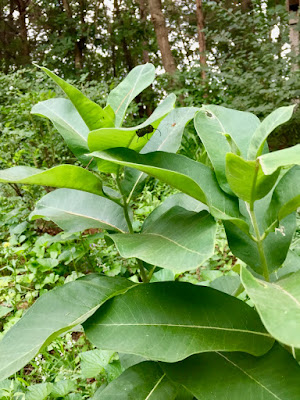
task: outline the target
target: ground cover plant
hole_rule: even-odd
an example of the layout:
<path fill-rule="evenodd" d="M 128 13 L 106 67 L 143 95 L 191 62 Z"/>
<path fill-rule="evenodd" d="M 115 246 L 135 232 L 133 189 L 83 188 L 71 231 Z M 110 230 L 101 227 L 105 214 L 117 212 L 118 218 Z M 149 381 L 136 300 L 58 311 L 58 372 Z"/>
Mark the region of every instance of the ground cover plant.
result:
<path fill-rule="evenodd" d="M 300 395 L 300 368 L 297 362 L 297 350 L 300 346 L 299 330 L 300 318 L 298 285 L 300 278 L 299 255 L 293 250 L 289 250 L 296 227 L 296 210 L 300 203 L 299 184 L 299 145 L 268 154 L 266 139 L 275 128 L 292 118 L 293 106 L 278 108 L 261 122 L 255 115 L 214 105 L 174 108 L 175 96 L 170 95 L 164 99 L 146 121 L 134 127 L 121 127 L 130 101 L 154 81 L 154 67 L 149 63 L 136 68 L 108 95 L 106 108 L 102 108 L 47 69 L 42 68 L 64 91 L 69 99 L 49 99 L 34 106 L 31 113 L 49 118 L 83 166 L 60 165 L 44 171 L 29 167 L 15 167 L 0 171 L 0 182 L 34 184 L 59 188 L 43 196 L 31 214 L 31 219 L 42 218 L 52 220 L 63 230 L 72 233 L 93 229 L 104 229 L 107 246 L 114 245 L 122 257 L 136 259 L 135 268 L 140 272 L 132 278 L 90 274 L 43 294 L 6 334 L 0 343 L 0 379 L 5 379 L 19 370 L 57 337 L 81 325 L 91 343 L 112 357 L 118 351 L 117 361 L 129 368 L 95 393 L 94 399 L 134 398 L 139 399 L 155 398 L 174 399 L 186 398 L 209 399 L 298 399 Z M 211 287 L 183 282 L 175 278 L 188 271 L 194 271 L 214 255 L 217 226 L 222 221 L 230 249 L 245 265 L 237 264 L 236 274 L 221 276 L 212 282 Z M 130 206 L 143 187 L 148 174 L 180 191 L 160 204 L 142 223 L 134 216 L 135 208 Z M 184 128 L 192 119 L 209 161 L 201 163 L 176 153 L 180 145 Z M 103 185 L 98 172 L 110 173 L 115 181 L 111 186 Z M 164 271 L 171 271 L 174 280 L 165 272 L 166 279 L 155 282 L 154 276 L 163 276 Z M 250 299 L 251 305 L 241 300 L 242 294 Z M 43 386 L 49 395 L 54 387 Z"/>

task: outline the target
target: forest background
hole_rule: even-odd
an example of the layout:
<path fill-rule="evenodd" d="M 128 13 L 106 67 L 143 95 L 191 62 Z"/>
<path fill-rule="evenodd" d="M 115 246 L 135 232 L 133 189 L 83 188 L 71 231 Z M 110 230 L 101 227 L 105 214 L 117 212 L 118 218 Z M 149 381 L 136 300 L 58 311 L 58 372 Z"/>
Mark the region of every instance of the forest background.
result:
<path fill-rule="evenodd" d="M 297 103 L 299 98 L 299 39 L 298 0 L 244 0 L 240 1 L 226 0 L 204 1 L 170 0 L 0 0 L 0 170 L 21 164 L 38 168 L 49 168 L 60 163 L 74 163 L 74 157 L 64 145 L 58 133 L 48 122 L 30 114 L 33 104 L 63 94 L 33 63 L 45 66 L 73 84 L 100 105 L 104 105 L 106 96 L 135 66 L 149 62 L 155 65 L 158 76 L 154 84 L 135 99 L 125 123 L 129 126 L 137 125 L 149 116 L 161 99 L 171 92 L 177 94 L 177 106 L 200 106 L 204 104 L 216 104 L 254 113 L 261 119 L 278 107 Z M 105 247 L 101 238 L 95 243 L 97 232 L 87 232 L 94 237 L 83 234 L 64 237 L 52 223 L 29 223 L 26 219 L 36 200 L 50 189 L 13 185 L 0 187 L 0 321 L 1 335 L 9 329 L 36 298 L 53 287 L 92 271 L 102 272 L 112 275 L 122 274 L 123 266 L 116 251 Z M 27 385 L 37 386 L 71 376 L 77 384 L 69 390 L 85 398 L 89 397 L 101 383 L 111 380 L 120 373 L 120 367 L 114 357 L 107 359 L 107 366 L 90 373 L 85 371 L 102 356 L 93 352 L 94 363 L 89 354 L 80 358 L 78 352 L 93 350 L 83 337 L 69 336 L 64 339 L 58 339 L 46 352 L 25 368 L 5 386 L 14 394 Z M 208 262 L 207 271 L 182 277 L 190 281 L 210 281 L 225 269 L 229 270 L 234 260 L 220 232 L 217 256 Z M 296 109 L 292 118 L 287 124 L 276 129 L 269 139 L 271 150 L 279 149 L 299 143 L 300 111 Z M 166 187 L 151 181 L 137 201 L 136 207 L 142 219 L 169 193 Z M 204 157 L 200 142 L 191 123 L 185 128 L 181 153 L 199 160 Z M 63 354 L 64 361 L 56 361 Z"/>
<path fill-rule="evenodd" d="M 26 145 L 22 143 L 29 136 L 28 146 L 38 148 L 35 135 L 40 133 L 31 122 L 32 118 L 28 114 L 31 106 L 39 100 L 55 96 L 57 90 L 52 83 L 33 67 L 32 62 L 46 66 L 64 78 L 70 80 L 82 89 L 94 100 L 102 104 L 108 92 L 136 65 L 151 62 L 157 67 L 158 77 L 155 84 L 135 99 L 136 107 L 132 111 L 133 117 L 142 120 L 149 116 L 156 105 L 166 93 L 175 92 L 181 106 L 208 104 L 217 104 L 255 113 L 261 119 L 277 107 L 294 103 L 299 96 L 299 21 L 297 15 L 299 0 L 237 1 L 226 0 L 216 1 L 156 0 L 129 1 L 125 0 L 49 0 L 0 0 L 0 100 L 1 114 L 0 127 L 4 145 L 0 151 L 0 168 L 7 168 L 17 154 L 19 164 L 23 157 L 26 164 L 38 167 L 51 164 L 55 155 L 61 156 L 55 147 L 58 141 L 53 140 L 52 149 L 44 148 L 36 154 L 28 151 L 20 153 Z M 289 125 L 275 132 L 270 142 L 271 148 L 285 147 L 298 142 L 299 112 L 296 112 Z"/>

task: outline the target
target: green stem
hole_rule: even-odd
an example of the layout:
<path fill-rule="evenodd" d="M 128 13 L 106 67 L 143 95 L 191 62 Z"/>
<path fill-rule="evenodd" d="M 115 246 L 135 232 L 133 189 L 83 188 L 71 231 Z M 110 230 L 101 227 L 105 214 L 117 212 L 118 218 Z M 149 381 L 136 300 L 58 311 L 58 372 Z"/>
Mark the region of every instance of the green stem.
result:
<path fill-rule="evenodd" d="M 240 284 L 233 294 L 234 297 L 236 297 L 242 293 L 245 289 L 242 283 L 240 283 Z"/>
<path fill-rule="evenodd" d="M 148 280 L 150 281 L 156 268 L 156 266 L 154 266 L 150 271 L 148 275 Z"/>
<path fill-rule="evenodd" d="M 137 259 L 137 260 L 139 267 L 140 271 L 140 275 L 142 279 L 143 283 L 147 283 L 149 282 L 149 278 L 148 277 L 145 269 L 143 263 L 143 261 L 139 259 Z"/>
<path fill-rule="evenodd" d="M 259 163 L 257 160 L 256 165 L 255 173 L 252 186 L 251 194 L 251 198 L 249 206 L 250 210 L 250 215 L 255 234 L 255 242 L 256 242 L 260 258 L 261 263 L 263 270 L 263 274 L 266 281 L 270 281 L 270 279 L 268 267 L 266 258 L 263 246 L 264 235 L 261 236 L 260 233 L 258 224 L 254 210 L 255 195 L 257 178 L 259 169 Z"/>
<path fill-rule="evenodd" d="M 260 235 L 259 229 L 254 210 L 253 210 L 250 205 L 250 213 L 253 226 L 255 233 L 256 238 L 256 242 L 261 262 L 263 270 L 263 274 L 265 278 L 266 281 L 270 281 L 270 278 L 266 259 L 263 246 L 263 241 Z"/>
<path fill-rule="evenodd" d="M 116 180 L 117 185 L 121 194 L 123 199 L 123 203 L 122 206 L 124 210 L 124 214 L 128 227 L 130 233 L 134 235 L 134 232 L 130 218 L 128 208 L 128 204 L 126 196 L 123 191 L 122 188 L 120 181 L 119 172 L 119 168 L 118 170 Z M 146 271 L 143 264 L 142 260 L 138 259 L 137 260 L 140 272 L 140 276 L 142 280 L 144 283 L 148 283 L 149 281 Z"/>

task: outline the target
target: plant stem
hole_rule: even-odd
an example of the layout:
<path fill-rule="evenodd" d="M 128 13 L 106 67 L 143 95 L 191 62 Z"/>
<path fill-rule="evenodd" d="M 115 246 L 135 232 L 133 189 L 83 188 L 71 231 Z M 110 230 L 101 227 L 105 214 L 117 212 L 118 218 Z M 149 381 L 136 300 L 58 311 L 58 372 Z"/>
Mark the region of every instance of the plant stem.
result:
<path fill-rule="evenodd" d="M 263 241 L 260 235 L 258 224 L 256 218 L 255 211 L 254 213 L 253 207 L 250 206 L 250 213 L 253 226 L 255 233 L 257 246 L 263 270 L 263 274 L 266 281 L 270 280 L 267 262 L 264 251 L 263 246 Z"/>
<path fill-rule="evenodd" d="M 139 267 L 140 271 L 140 275 L 142 279 L 143 283 L 147 283 L 149 282 L 149 278 L 148 277 L 145 269 L 143 263 L 143 261 L 139 259 L 137 259 L 137 260 Z"/>
<path fill-rule="evenodd" d="M 156 268 L 156 266 L 153 266 L 153 267 L 150 271 L 148 275 L 148 280 L 150 281 Z"/>
<path fill-rule="evenodd" d="M 121 204 L 124 210 L 124 213 L 125 217 L 128 227 L 130 233 L 132 234 L 134 233 L 131 221 L 129 216 L 127 199 L 126 196 L 123 191 L 122 188 L 120 181 L 119 174 L 119 168 L 116 179 L 116 182 L 119 190 L 122 196 L 123 200 L 123 204 Z"/>
<path fill-rule="evenodd" d="M 124 214 L 128 227 L 130 233 L 133 234 L 134 232 L 130 218 L 128 208 L 128 204 L 126 196 L 123 191 L 122 188 L 120 181 L 119 174 L 119 168 L 117 174 L 116 178 L 116 182 L 123 199 L 123 203 L 122 206 L 124 210 Z M 149 281 L 146 271 L 143 264 L 142 260 L 138 259 L 137 260 L 140 272 L 140 276 L 142 280 L 144 283 L 148 283 Z"/>
<path fill-rule="evenodd" d="M 263 241 L 265 237 L 264 235 L 260 235 L 259 227 L 257 221 L 254 209 L 255 196 L 255 192 L 257 179 L 259 168 L 259 163 L 257 160 L 256 165 L 255 173 L 252 185 L 251 195 L 251 199 L 249 205 L 249 210 L 250 216 L 252 223 L 254 229 L 256 242 L 260 258 L 261 263 L 263 270 L 263 275 L 266 281 L 270 281 L 270 279 L 268 267 L 266 258 L 263 246 Z"/>

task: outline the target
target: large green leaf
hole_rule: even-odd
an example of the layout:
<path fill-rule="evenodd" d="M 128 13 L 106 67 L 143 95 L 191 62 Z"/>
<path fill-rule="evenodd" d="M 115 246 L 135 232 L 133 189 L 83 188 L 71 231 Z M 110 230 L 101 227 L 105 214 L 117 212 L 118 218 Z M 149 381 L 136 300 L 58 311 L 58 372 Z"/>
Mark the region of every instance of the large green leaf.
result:
<path fill-rule="evenodd" d="M 278 169 L 276 168 L 287 166 L 300 165 L 300 143 L 298 145 L 285 149 L 262 155 L 262 156 L 258 157 L 260 163 L 264 174 L 269 175 Z"/>
<path fill-rule="evenodd" d="M 32 184 L 62 188 L 76 189 L 96 194 L 103 196 L 102 186 L 102 182 L 97 176 L 83 168 L 70 165 L 61 165 L 47 170 L 43 170 L 30 167 L 22 166 L 13 167 L 5 170 L 0 170 L 0 182 L 15 183 Z"/>
<path fill-rule="evenodd" d="M 263 356 L 258 358 L 244 353 L 210 353 L 195 355 L 179 363 L 169 364 L 160 364 L 169 377 L 176 382 L 180 383 L 194 394 L 197 399 L 202 400 L 296 400 L 300 399 L 300 367 L 290 354 L 279 345 L 277 343 L 270 352 Z"/>
<path fill-rule="evenodd" d="M 56 398 L 61 398 L 61 397 L 65 399 L 68 393 L 73 392 L 71 391 L 76 391 L 77 388 L 76 381 L 74 380 L 65 379 L 63 380 L 58 381 L 54 383 L 53 384 L 51 393 L 51 397 Z"/>
<path fill-rule="evenodd" d="M 270 277 L 270 281 L 276 281 L 279 279 L 286 277 L 295 272 L 296 272 L 300 271 L 300 257 L 295 250 L 289 250 L 287 254 L 286 260 L 284 262 L 283 266 L 272 274 Z"/>
<path fill-rule="evenodd" d="M 183 193 L 176 193 L 176 194 L 169 196 L 166 200 L 153 210 L 149 216 L 146 219 L 143 224 L 143 231 L 145 231 L 149 226 L 153 225 L 156 220 L 159 220 L 160 217 L 173 207 L 178 206 L 190 211 L 197 213 L 204 210 L 208 211 L 208 207 L 204 204 L 193 198 Z"/>
<path fill-rule="evenodd" d="M 186 125 L 194 116 L 198 108 L 190 107 L 178 108 L 171 111 L 160 123 L 158 128 L 151 137 L 150 139 L 141 150 L 140 153 L 144 154 L 155 151 L 166 151 L 172 153 L 176 153 L 181 144 L 183 131 Z M 147 174 L 131 168 L 125 168 L 124 178 L 122 182 L 122 186 L 124 191 L 129 198 L 131 198 L 137 194 L 142 190 Z"/>
<path fill-rule="evenodd" d="M 76 88 L 59 77 L 51 71 L 44 67 L 40 67 L 43 71 L 57 83 L 66 94 L 69 98 L 88 127 L 90 131 L 96 129 L 106 126 L 113 126 L 114 124 L 110 110 L 103 110 L 100 106 L 89 99 L 81 92 Z"/>
<path fill-rule="evenodd" d="M 272 199 L 268 210 L 266 219 L 268 220 L 269 224 L 273 223 L 276 219 L 281 220 L 294 211 L 300 206 L 300 166 L 294 166 L 284 175 L 276 186 L 272 196 Z"/>
<path fill-rule="evenodd" d="M 223 135 L 229 135 L 236 144 L 241 153 L 242 156 L 246 158 L 247 153 L 250 142 L 253 135 L 260 123 L 259 119 L 252 113 L 235 110 L 215 105 L 204 105 L 202 108 L 206 115 L 205 125 L 209 130 L 211 135 L 216 139 L 215 144 L 219 141 L 220 136 L 215 136 L 216 132 Z M 210 155 L 212 155 L 213 150 L 211 141 L 208 141 L 209 137 L 203 134 L 204 128 L 202 129 L 197 122 L 200 139 L 202 135 L 208 146 L 204 143 L 206 149 Z M 224 142 L 219 142 L 222 147 Z M 208 151 L 209 147 L 210 151 Z"/>
<path fill-rule="evenodd" d="M 272 175 L 265 175 L 262 170 L 260 165 L 255 161 L 246 161 L 241 157 L 232 153 L 227 153 L 226 158 L 226 177 L 232 191 L 243 200 L 249 203 L 262 198 L 272 189 L 279 175 L 279 170 L 274 172 Z"/>
<path fill-rule="evenodd" d="M 237 292 L 241 282 L 240 283 L 240 278 L 238 274 L 234 275 L 225 274 L 215 279 L 210 283 L 210 287 L 231 295 L 234 296 Z"/>
<path fill-rule="evenodd" d="M 26 391 L 26 400 L 46 400 L 51 392 L 53 387 L 52 383 L 47 382 L 44 383 L 42 383 L 29 386 Z"/>
<path fill-rule="evenodd" d="M 180 146 L 184 129 L 188 122 L 192 120 L 195 114 L 199 109 L 195 107 L 184 107 L 173 109 L 160 123 L 159 127 L 159 131 L 157 130 L 151 138 L 142 149 L 140 153 L 144 154 L 155 151 L 165 151 L 171 153 L 176 153 Z"/>
<path fill-rule="evenodd" d="M 214 105 L 204 105 L 201 111 L 195 116 L 195 127 L 202 142 L 214 167 L 217 179 L 220 185 L 227 193 L 232 194 L 225 175 L 225 158 L 227 153 L 232 151 L 226 136 L 229 135 L 238 147 L 242 155 L 246 158 L 249 144 L 252 136 L 259 124 L 259 119 L 254 115 L 247 112 L 243 112 L 235 110 L 227 109 L 223 107 Z"/>
<path fill-rule="evenodd" d="M 127 290 L 132 287 L 133 283 L 123 278 L 115 277 L 113 278 L 92 274 L 66 284 L 42 295 L 19 321 L 9 330 L 0 343 L 0 380 L 4 379 L 16 372 L 25 365 L 40 351 L 42 347 L 49 343 L 56 337 L 86 320 L 90 316 L 107 300 L 112 297 Z"/>
<path fill-rule="evenodd" d="M 140 234 L 114 234 L 110 235 L 121 255 L 126 258 L 135 257 L 154 265 L 172 270 L 177 273 L 181 273 L 190 270 L 195 269 L 214 254 L 216 227 L 216 222 L 206 210 L 199 213 L 185 210 L 181 207 L 175 206 L 162 215 L 159 219 L 154 221 L 146 226 Z"/>
<path fill-rule="evenodd" d="M 107 349 L 111 349 L 122 352 L 136 354 L 155 360 L 173 362 L 183 359 L 191 354 L 216 350 L 231 351 L 244 351 L 258 356 L 269 350 L 273 343 L 273 339 L 265 330 L 256 312 L 242 301 L 211 288 L 180 282 L 159 282 L 140 285 L 132 289 L 127 293 L 107 303 L 83 325 L 88 338 L 94 345 Z"/>
<path fill-rule="evenodd" d="M 107 104 L 111 106 L 115 113 L 115 126 L 117 127 L 121 126 L 126 113 L 126 111 L 131 101 L 141 92 L 152 83 L 155 77 L 155 69 L 153 65 L 149 63 L 135 67 L 117 87 L 111 91 L 107 99 Z"/>
<path fill-rule="evenodd" d="M 217 218 L 224 219 L 238 219 L 242 217 L 239 211 L 237 199 L 227 195 L 220 188 L 213 172 L 208 166 L 194 161 L 186 157 L 181 155 L 162 152 L 156 152 L 145 154 L 138 154 L 132 150 L 119 148 L 121 149 L 111 149 L 104 152 L 94 152 L 95 155 L 118 164 L 134 168 L 160 179 L 196 199 L 208 205 L 211 213 Z M 246 224 L 241 219 L 238 221 L 241 225 Z"/>
<path fill-rule="evenodd" d="M 100 374 L 100 373 L 110 362 L 115 352 L 96 349 L 87 351 L 80 353 L 79 357 L 80 359 L 81 374 L 86 378 L 93 378 Z"/>
<path fill-rule="evenodd" d="M 145 146 L 145 141 L 149 140 L 146 135 L 140 138 L 136 135 L 137 130 L 141 129 L 150 125 L 156 129 L 163 117 L 171 111 L 174 106 L 176 98 L 174 94 L 170 94 L 166 99 L 162 101 L 147 120 L 138 126 L 127 128 L 104 128 L 90 132 L 88 138 L 88 145 L 91 151 L 99 151 L 117 147 L 124 147 L 133 149 L 138 151 Z"/>
<path fill-rule="evenodd" d="M 254 160 L 259 156 L 261 156 L 264 145 L 266 140 L 269 135 L 275 128 L 289 120 L 291 118 L 295 105 L 290 106 L 282 107 L 275 110 L 265 118 L 255 131 L 252 137 L 249 147 L 247 159 Z"/>
<path fill-rule="evenodd" d="M 127 224 L 123 212 L 123 208 L 112 200 L 89 193 L 81 191 L 69 189 L 59 189 L 45 195 L 36 205 L 35 209 L 29 216 L 34 219 L 44 217 L 48 218 L 53 221 L 64 230 L 71 232 L 76 232 L 91 228 L 98 228 L 122 232 L 128 232 Z"/>
<path fill-rule="evenodd" d="M 116 379 L 109 384 L 106 388 L 92 398 L 92 400 L 114 400 L 118 399 L 127 400 L 175 400 L 178 386 L 168 378 L 157 363 L 149 361 L 147 361 L 133 366 L 128 369 Z"/>
<path fill-rule="evenodd" d="M 294 214 L 291 214 L 281 221 L 280 228 L 268 234 L 268 235 L 263 242 L 263 247 L 269 272 L 270 273 L 274 271 L 282 265 L 285 259 L 296 228 L 296 218 Z M 257 244 L 250 236 L 243 232 L 240 228 L 229 221 L 224 221 L 225 228 L 229 246 L 234 255 L 242 260 L 252 268 L 258 274 L 263 275 L 263 270 L 258 250 Z"/>
<path fill-rule="evenodd" d="M 85 155 L 90 152 L 87 144 L 87 140 L 89 129 L 73 105 L 70 100 L 59 98 L 55 99 L 51 99 L 38 103 L 32 108 L 31 113 L 37 115 L 50 119 L 67 144 L 70 149 L 79 160 L 84 164 L 88 164 L 91 158 Z"/>
<path fill-rule="evenodd" d="M 114 128 L 106 128 L 90 132 L 88 139 L 88 144 L 91 151 L 110 149 L 108 148 L 122 147 L 131 148 L 138 151 L 143 148 L 153 133 L 147 134 L 142 137 L 138 137 L 136 133 L 138 129 L 142 129 L 148 127 L 156 129 L 160 122 L 164 117 L 174 107 L 174 103 L 176 99 L 175 95 L 171 94 L 163 101 L 159 105 L 148 119 L 138 126 L 127 128 L 122 128 L 118 127 Z M 118 167 L 114 164 L 107 161 L 97 159 L 97 165 L 99 170 L 104 172 L 117 173 Z"/>
<path fill-rule="evenodd" d="M 244 286 L 249 296 L 253 302 L 267 330 L 279 341 L 287 345 L 300 348 L 300 273 L 299 271 L 278 281 L 271 283 L 254 278 L 250 272 L 243 267 L 241 277 Z"/>

